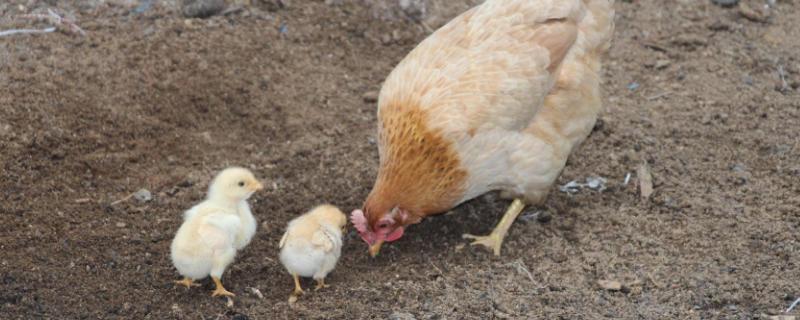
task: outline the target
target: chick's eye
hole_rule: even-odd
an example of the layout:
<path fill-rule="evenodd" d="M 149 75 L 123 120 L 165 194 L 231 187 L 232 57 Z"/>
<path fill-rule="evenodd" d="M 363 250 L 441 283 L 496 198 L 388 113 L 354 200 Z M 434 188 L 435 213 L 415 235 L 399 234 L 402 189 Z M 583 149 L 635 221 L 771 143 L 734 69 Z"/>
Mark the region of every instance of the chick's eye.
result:
<path fill-rule="evenodd" d="M 239 185 L 237 186 L 244 187 L 245 183 L 246 182 L 241 181 L 237 184 Z"/>

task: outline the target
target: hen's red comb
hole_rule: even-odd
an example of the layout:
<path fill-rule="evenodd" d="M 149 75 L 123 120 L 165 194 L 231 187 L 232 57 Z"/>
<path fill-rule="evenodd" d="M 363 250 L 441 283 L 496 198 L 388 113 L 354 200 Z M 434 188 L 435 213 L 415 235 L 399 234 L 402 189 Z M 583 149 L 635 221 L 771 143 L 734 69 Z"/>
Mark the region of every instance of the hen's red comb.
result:
<path fill-rule="evenodd" d="M 367 220 L 362 210 L 358 209 L 355 209 L 351 214 L 351 221 L 355 228 L 361 233 L 363 233 L 367 231 Z"/>

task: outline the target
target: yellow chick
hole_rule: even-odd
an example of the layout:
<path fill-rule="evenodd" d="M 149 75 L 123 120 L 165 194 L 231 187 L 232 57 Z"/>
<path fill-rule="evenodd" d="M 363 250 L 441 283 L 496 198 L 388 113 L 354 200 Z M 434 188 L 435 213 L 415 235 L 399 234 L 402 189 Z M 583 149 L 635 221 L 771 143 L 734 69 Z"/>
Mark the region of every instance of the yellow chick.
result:
<path fill-rule="evenodd" d="M 311 277 L 317 281 L 316 290 L 327 287 L 324 280 L 328 273 L 333 270 L 340 256 L 343 243 L 342 238 L 347 221 L 346 216 L 337 208 L 331 205 L 321 205 L 307 213 L 292 220 L 287 226 L 287 230 L 280 241 L 280 260 L 294 279 L 295 288 L 289 301 L 291 301 L 303 293 L 298 277 Z"/>
<path fill-rule="evenodd" d="M 171 258 L 175 267 L 185 279 L 175 282 L 186 287 L 199 286 L 193 281 L 210 275 L 216 287 L 211 296 L 236 296 L 224 288 L 220 280 L 224 271 L 233 260 L 237 251 L 245 247 L 255 234 L 256 222 L 246 200 L 256 191 L 263 189 L 262 185 L 249 170 L 232 166 L 220 172 L 211 182 L 206 200 L 185 211 L 184 222 L 178 230 L 171 246 Z"/>

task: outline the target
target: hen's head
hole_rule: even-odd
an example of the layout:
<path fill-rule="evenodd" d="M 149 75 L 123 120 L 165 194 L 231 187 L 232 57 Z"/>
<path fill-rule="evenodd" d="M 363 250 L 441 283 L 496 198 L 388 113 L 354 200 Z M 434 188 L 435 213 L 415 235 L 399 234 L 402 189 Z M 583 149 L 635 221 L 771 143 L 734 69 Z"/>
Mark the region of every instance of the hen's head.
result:
<path fill-rule="evenodd" d="M 371 210 L 369 207 L 365 207 L 364 211 L 357 209 L 351 213 L 351 221 L 363 240 L 369 245 L 369 254 L 374 257 L 379 253 L 381 246 L 384 242 L 392 242 L 402 237 L 405 227 L 410 224 L 418 223 L 421 219 L 398 207 L 383 212 Z"/>

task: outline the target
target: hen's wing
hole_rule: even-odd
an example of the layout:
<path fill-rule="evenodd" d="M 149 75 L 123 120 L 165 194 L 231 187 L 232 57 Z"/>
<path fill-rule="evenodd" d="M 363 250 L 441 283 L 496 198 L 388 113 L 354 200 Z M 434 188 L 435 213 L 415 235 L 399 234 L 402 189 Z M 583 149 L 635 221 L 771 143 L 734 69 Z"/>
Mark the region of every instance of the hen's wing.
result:
<path fill-rule="evenodd" d="M 496 1 L 491 0 L 464 13 L 437 31 L 418 46 L 396 67 L 387 79 L 380 94 L 379 113 L 382 122 L 415 107 L 427 113 L 427 125 L 453 139 L 459 139 L 478 130 L 498 127 L 510 130 L 522 130 L 530 123 L 553 86 L 559 65 L 575 41 L 577 33 L 576 22 L 584 12 L 579 0 L 542 0 L 538 1 L 524 0 Z"/>

